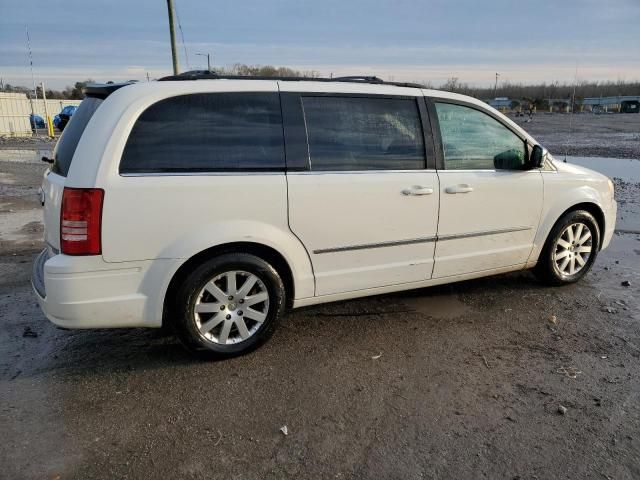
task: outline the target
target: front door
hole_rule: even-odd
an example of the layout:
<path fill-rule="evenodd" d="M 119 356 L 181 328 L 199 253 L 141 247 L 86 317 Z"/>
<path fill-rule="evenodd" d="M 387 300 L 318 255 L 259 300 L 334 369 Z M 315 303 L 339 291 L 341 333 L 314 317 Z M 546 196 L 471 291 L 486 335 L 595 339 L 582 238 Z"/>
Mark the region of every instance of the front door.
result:
<path fill-rule="evenodd" d="M 524 264 L 531 252 L 540 217 L 543 200 L 543 181 L 539 170 L 528 170 L 526 164 L 527 154 L 525 141 L 495 118 L 471 106 L 436 101 L 435 105 L 441 136 L 445 168 L 438 171 L 440 179 L 440 215 L 433 277 L 438 278 Z"/>
<path fill-rule="evenodd" d="M 316 295 L 325 295 L 426 280 L 431 277 L 435 244 L 439 203 L 437 174 L 434 169 L 427 169 L 427 151 L 432 151 L 431 137 L 424 135 L 422 124 L 427 121 L 424 101 L 419 90 L 411 96 L 403 97 L 301 93 L 297 100 L 303 109 L 308 143 L 308 167 L 303 171 L 287 173 L 290 228 L 304 244 L 312 261 L 316 282 Z"/>

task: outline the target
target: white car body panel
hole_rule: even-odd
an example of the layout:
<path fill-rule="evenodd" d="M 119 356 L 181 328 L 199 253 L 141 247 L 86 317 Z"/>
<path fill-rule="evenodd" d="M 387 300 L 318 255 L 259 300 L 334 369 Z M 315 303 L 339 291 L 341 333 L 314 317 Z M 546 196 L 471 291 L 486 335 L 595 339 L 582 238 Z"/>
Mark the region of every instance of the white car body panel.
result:
<path fill-rule="evenodd" d="M 501 273 L 533 266 L 554 223 L 568 209 L 582 202 L 599 206 L 606 220 L 601 245 L 606 248 L 614 231 L 616 207 L 605 176 L 549 159 L 547 169 L 523 172 L 417 170 L 388 172 L 297 173 L 153 175 L 119 175 L 118 166 L 129 133 L 139 115 L 154 102 L 176 95 L 213 92 L 325 92 L 437 97 L 463 101 L 496 114 L 532 144 L 536 141 L 517 125 L 479 100 L 457 94 L 406 87 L 360 83 L 263 81 L 259 80 L 202 80 L 140 83 L 114 91 L 92 116 L 77 146 L 67 178 L 51 173 L 45 176 L 45 238 L 51 253 L 42 268 L 46 294 L 37 298 L 50 321 L 67 328 L 161 327 L 165 294 L 175 272 L 191 257 L 212 247 L 230 243 L 246 242 L 264 245 L 280 253 L 291 269 L 294 286 L 294 307 L 428 286 Z M 61 195 L 64 187 L 100 188 L 105 190 L 102 224 L 102 256 L 78 257 L 58 254 Z M 450 195 L 444 191 L 449 185 L 468 184 L 475 188 L 470 194 Z M 405 196 L 401 191 L 416 185 L 434 189 L 431 195 Z M 483 231 L 496 234 L 465 236 Z"/>
<path fill-rule="evenodd" d="M 290 227 L 306 247 L 313 264 L 316 280 L 316 296 L 430 279 L 432 273 L 439 204 L 438 191 L 438 178 L 435 171 L 407 171 L 403 172 L 350 172 L 309 174 L 293 173 L 288 175 Z M 432 190 L 432 194 L 416 196 L 405 195 L 401 192 L 414 186 L 419 186 Z"/>
<path fill-rule="evenodd" d="M 586 168 L 552 159 L 551 163 L 553 168 L 542 172 L 542 176 L 544 184 L 544 202 L 540 225 L 537 232 L 529 263 L 535 263 L 554 224 L 562 214 L 577 205 L 582 204 L 592 204 L 598 206 L 604 215 L 605 230 L 600 232 L 601 238 L 601 249 L 607 248 L 614 233 L 617 205 L 608 188 L 608 177 Z"/>
<path fill-rule="evenodd" d="M 341 301 L 370 296 L 387 294 L 396 292 L 423 288 L 462 281 L 521 270 L 525 268 L 525 264 L 508 266 L 507 267 L 497 268 L 447 277 L 435 278 L 418 282 L 413 282 L 355 291 L 351 291 L 334 294 L 295 300 L 293 304 L 294 308 L 304 307 L 331 302 Z"/>
<path fill-rule="evenodd" d="M 539 221 L 543 202 L 543 184 L 540 171 L 479 171 L 447 170 L 439 171 L 441 200 L 435 266 L 433 277 L 439 278 L 526 263 L 531 252 Z M 467 193 L 450 194 L 446 192 L 457 185 L 463 185 L 474 190 Z M 517 197 L 512 199 L 514 190 L 518 192 Z"/>
<path fill-rule="evenodd" d="M 162 260 L 128 262 L 121 264 L 105 263 L 100 256 L 75 257 L 60 254 L 52 256 L 46 263 L 44 270 L 44 279 L 46 286 L 46 297 L 37 296 L 40 305 L 49 320 L 59 326 L 68 328 L 160 327 L 162 324 L 163 302 L 157 302 L 158 293 L 166 291 L 170 279 L 182 263 L 178 260 Z"/>

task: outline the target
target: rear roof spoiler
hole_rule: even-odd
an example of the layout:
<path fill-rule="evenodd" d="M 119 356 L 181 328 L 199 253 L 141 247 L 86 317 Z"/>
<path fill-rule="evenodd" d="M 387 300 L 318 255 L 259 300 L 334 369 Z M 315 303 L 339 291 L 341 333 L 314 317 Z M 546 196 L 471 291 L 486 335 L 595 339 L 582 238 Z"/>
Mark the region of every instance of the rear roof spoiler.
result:
<path fill-rule="evenodd" d="M 110 94 L 117 90 L 121 88 L 138 82 L 134 81 L 129 81 L 127 82 L 117 83 L 95 84 L 88 84 L 83 90 L 85 96 L 99 98 L 103 99 L 107 98 Z"/>

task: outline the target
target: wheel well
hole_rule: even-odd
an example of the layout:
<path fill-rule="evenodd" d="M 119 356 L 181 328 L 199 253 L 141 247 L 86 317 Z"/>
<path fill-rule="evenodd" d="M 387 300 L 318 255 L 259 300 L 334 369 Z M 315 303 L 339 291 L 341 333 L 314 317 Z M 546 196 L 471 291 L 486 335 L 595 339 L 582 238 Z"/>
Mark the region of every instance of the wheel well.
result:
<path fill-rule="evenodd" d="M 218 245 L 205 250 L 193 256 L 180 266 L 172 278 L 167 289 L 164 300 L 163 309 L 163 326 L 167 326 L 172 310 L 172 304 L 178 289 L 188 274 L 199 264 L 211 258 L 228 253 L 247 253 L 257 256 L 266 261 L 274 267 L 282 279 L 285 286 L 287 297 L 287 307 L 289 308 L 293 305 L 294 291 L 293 275 L 288 263 L 280 253 L 274 249 L 265 245 L 251 242 L 236 242 L 226 244 Z"/>
<path fill-rule="evenodd" d="M 601 247 L 605 230 L 605 219 L 603 211 L 601 210 L 599 206 L 593 203 L 586 202 L 584 203 L 577 204 L 566 210 L 561 216 L 561 217 L 570 212 L 580 210 L 585 210 L 593 215 L 597 222 L 598 226 L 600 230 L 600 238 L 599 240 L 598 251 Z"/>

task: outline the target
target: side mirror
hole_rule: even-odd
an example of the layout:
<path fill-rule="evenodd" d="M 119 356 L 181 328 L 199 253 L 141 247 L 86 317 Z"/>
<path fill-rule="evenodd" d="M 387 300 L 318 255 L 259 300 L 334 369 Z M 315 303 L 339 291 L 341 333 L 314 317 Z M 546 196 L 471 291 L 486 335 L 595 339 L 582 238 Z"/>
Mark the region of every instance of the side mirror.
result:
<path fill-rule="evenodd" d="M 534 145 L 531 151 L 530 159 L 529 164 L 532 169 L 540 168 L 543 166 L 545 157 L 545 152 L 543 148 L 539 145 Z"/>

